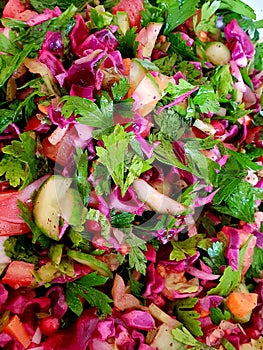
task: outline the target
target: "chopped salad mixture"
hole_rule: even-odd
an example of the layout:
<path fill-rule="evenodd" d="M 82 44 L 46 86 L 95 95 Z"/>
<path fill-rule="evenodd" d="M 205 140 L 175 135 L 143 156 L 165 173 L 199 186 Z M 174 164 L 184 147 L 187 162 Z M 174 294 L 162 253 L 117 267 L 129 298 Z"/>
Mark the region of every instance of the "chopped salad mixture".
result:
<path fill-rule="evenodd" d="M 0 60 L 0 349 L 69 350 L 103 350 L 262 349 L 263 315 L 263 112 L 263 43 L 259 41 L 259 28 L 263 27 L 263 20 L 257 22 L 252 8 L 239 0 L 135 0 L 75 1 L 61 0 L 1 0 Z"/>

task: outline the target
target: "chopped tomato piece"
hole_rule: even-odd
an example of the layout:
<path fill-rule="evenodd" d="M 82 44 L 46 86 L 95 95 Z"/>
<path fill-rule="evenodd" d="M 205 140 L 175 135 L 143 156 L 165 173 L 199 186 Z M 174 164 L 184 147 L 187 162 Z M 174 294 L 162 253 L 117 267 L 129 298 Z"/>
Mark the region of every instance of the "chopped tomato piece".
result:
<path fill-rule="evenodd" d="M 23 324 L 17 315 L 14 315 L 10 320 L 6 326 L 5 325 L 4 331 L 19 342 L 21 343 L 24 349 L 28 348 L 31 343 L 31 338 L 29 334 L 27 332 Z"/>
<path fill-rule="evenodd" d="M 132 27 L 136 26 L 138 30 L 140 27 L 140 22 L 141 18 L 140 11 L 144 10 L 143 4 L 143 0 L 132 0 L 134 1 L 126 0 L 122 0 L 120 3 L 112 8 L 112 13 L 115 14 L 119 11 L 124 11 L 128 13 L 129 20 L 130 22 L 130 26 Z"/>
<path fill-rule="evenodd" d="M 3 283 L 8 285 L 15 289 L 17 289 L 21 287 L 26 287 L 30 286 L 33 279 L 32 273 L 34 269 L 34 264 L 29 263 L 22 261 L 12 261 L 8 266 L 5 274 L 2 280 Z"/>
<path fill-rule="evenodd" d="M 8 221 L 5 221 L 0 219 L 0 236 L 8 236 L 19 235 L 27 233 L 31 232 L 30 231 L 29 227 L 25 224 L 27 223 L 16 223 Z"/>

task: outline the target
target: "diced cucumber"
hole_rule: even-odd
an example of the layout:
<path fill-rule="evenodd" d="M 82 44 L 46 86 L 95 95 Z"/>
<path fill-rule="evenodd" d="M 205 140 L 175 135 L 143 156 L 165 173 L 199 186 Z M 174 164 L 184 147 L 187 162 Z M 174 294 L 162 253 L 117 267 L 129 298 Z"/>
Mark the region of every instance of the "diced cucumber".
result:
<path fill-rule="evenodd" d="M 72 250 L 68 250 L 68 256 L 72 258 L 74 260 L 84 265 L 88 266 L 95 271 L 104 276 L 112 278 L 113 277 L 112 272 L 106 263 L 103 262 L 97 259 L 92 255 L 88 254 L 78 251 Z"/>
<path fill-rule="evenodd" d="M 114 17 L 114 22 L 117 24 L 119 28 L 122 32 L 125 35 L 128 29 L 130 29 L 130 27 L 128 13 L 123 11 L 117 11 L 116 15 Z"/>
<path fill-rule="evenodd" d="M 205 53 L 208 60 L 215 65 L 220 66 L 226 65 L 228 63 L 231 58 L 231 54 L 228 48 L 221 42 L 212 42 L 207 45 Z"/>
<path fill-rule="evenodd" d="M 63 177 L 59 175 L 52 175 L 46 180 L 40 188 L 36 196 L 33 207 L 33 214 L 35 221 L 37 225 L 42 231 L 45 234 L 52 239 L 56 240 L 60 240 L 59 233 L 59 225 L 62 214 L 61 211 L 61 206 L 68 190 L 72 182 L 72 179 Z"/>
<path fill-rule="evenodd" d="M 64 197 L 60 204 L 60 206 L 61 216 L 70 224 L 68 225 L 76 226 L 80 224 L 81 224 L 82 219 L 83 215 L 87 212 L 87 210 L 84 206 L 78 191 L 77 190 L 73 188 L 69 188 L 66 192 Z"/>

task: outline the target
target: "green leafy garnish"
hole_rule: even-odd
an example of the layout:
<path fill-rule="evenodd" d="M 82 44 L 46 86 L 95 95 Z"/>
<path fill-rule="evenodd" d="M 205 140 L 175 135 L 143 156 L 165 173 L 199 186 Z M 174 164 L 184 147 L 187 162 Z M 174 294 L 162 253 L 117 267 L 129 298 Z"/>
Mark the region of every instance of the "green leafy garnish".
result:
<path fill-rule="evenodd" d="M 75 281 L 68 283 L 66 291 L 66 299 L 68 306 L 76 315 L 80 316 L 83 311 L 83 306 L 79 298 L 80 297 L 84 298 L 88 302 L 91 307 L 97 307 L 99 311 L 102 315 L 106 315 L 111 314 L 111 308 L 110 304 L 112 301 L 108 296 L 94 287 L 100 286 L 105 284 L 108 278 L 97 274 L 95 271 Z"/>
<path fill-rule="evenodd" d="M 245 251 L 249 242 L 251 238 L 249 238 L 245 244 L 242 247 L 239 252 L 238 265 L 238 270 L 234 271 L 230 265 L 226 267 L 219 281 L 219 284 L 215 287 L 211 289 L 206 293 L 209 295 L 215 295 L 226 296 L 234 290 L 239 284 L 241 280 L 242 264 L 244 257 Z"/>
<path fill-rule="evenodd" d="M 193 308 L 197 302 L 199 298 L 186 298 L 188 299 L 180 300 L 176 300 L 174 303 L 174 308 L 178 321 L 180 321 L 187 329 L 192 334 L 196 336 L 202 336 L 203 334 L 200 321 L 197 319 L 200 317 L 199 313 L 193 310 Z"/>
<path fill-rule="evenodd" d="M 194 256 L 196 253 L 199 242 L 205 238 L 205 235 L 201 234 L 196 234 L 195 236 L 185 239 L 187 240 L 181 241 L 177 241 L 171 240 L 171 241 L 173 248 L 172 252 L 170 254 L 169 259 L 178 261 L 186 259 L 187 256 Z"/>
<path fill-rule="evenodd" d="M 9 181 L 11 186 L 16 187 L 20 186 L 21 189 L 25 188 L 28 185 L 38 176 L 38 169 L 39 161 L 35 154 L 36 150 L 36 145 L 32 135 L 28 132 L 20 134 L 20 141 L 16 140 L 13 140 L 10 145 L 5 146 L 2 150 L 4 156 L 0 162 L 0 176 L 5 175 L 5 179 Z"/>

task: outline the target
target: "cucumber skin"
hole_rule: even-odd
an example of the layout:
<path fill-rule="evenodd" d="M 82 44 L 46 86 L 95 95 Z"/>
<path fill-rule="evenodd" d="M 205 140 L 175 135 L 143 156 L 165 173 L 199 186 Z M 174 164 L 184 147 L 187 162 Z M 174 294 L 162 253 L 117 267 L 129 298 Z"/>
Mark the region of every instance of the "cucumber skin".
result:
<path fill-rule="evenodd" d="M 58 175 L 51 175 L 40 187 L 36 196 L 34 200 L 33 207 L 33 216 L 36 224 L 45 235 L 52 239 L 57 241 L 60 239 L 59 234 L 59 223 L 61 215 L 60 205 L 60 201 L 63 201 L 63 198 L 71 184 L 72 179 L 68 178 Z"/>
<path fill-rule="evenodd" d="M 70 257 L 74 260 L 80 263 L 88 266 L 103 276 L 112 278 L 113 276 L 112 272 L 109 268 L 107 264 L 95 258 L 93 255 L 74 250 L 68 250 L 67 254 Z"/>

